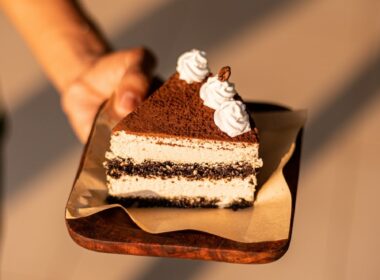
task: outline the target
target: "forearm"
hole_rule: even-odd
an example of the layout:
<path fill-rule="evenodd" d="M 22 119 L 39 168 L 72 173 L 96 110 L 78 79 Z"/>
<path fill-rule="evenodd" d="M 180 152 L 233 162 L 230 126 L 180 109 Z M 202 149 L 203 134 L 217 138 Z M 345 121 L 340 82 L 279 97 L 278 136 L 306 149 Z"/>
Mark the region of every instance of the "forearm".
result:
<path fill-rule="evenodd" d="M 1 5 L 3 10 L 8 16 L 22 35 L 43 67 L 46 73 L 59 90 L 63 91 L 100 56 L 108 51 L 108 46 L 89 21 L 83 14 L 74 1 L 60 0 L 0 0 Z"/>

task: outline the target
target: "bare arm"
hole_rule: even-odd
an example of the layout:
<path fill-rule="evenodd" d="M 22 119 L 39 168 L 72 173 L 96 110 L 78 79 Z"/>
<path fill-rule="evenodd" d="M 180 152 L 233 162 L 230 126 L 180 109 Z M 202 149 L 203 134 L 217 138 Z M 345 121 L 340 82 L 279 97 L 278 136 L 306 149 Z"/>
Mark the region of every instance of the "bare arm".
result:
<path fill-rule="evenodd" d="M 150 74 L 153 68 L 154 60 L 151 54 L 141 48 L 110 53 L 110 48 L 104 39 L 79 6 L 76 1 L 62 0 L 0 0 L 1 8 L 10 19 L 28 44 L 50 79 L 61 93 L 63 108 L 79 138 L 84 142 L 87 138 L 93 119 L 100 104 L 106 99 L 112 97 L 115 111 L 119 118 L 130 112 L 145 96 L 149 83 Z"/>
<path fill-rule="evenodd" d="M 1 0 L 2 6 L 4 11 L 8 16 L 22 35 L 45 70 L 58 89 L 63 90 L 94 62 L 97 58 L 107 52 L 108 48 L 105 42 L 95 30 L 92 25 L 82 12 L 74 1 L 60 0 Z"/>

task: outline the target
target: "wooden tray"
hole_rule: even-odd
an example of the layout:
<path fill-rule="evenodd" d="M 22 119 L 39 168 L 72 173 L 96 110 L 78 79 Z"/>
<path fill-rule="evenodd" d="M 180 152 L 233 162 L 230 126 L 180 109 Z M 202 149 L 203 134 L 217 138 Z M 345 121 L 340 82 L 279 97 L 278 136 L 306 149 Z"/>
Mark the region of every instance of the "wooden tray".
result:
<path fill-rule="evenodd" d="M 295 151 L 284 169 L 284 176 L 290 188 L 292 199 L 292 213 L 290 230 L 288 239 L 281 240 L 273 242 L 245 243 L 236 242 L 203 232 L 189 230 L 158 234 L 150 234 L 140 229 L 122 209 L 114 208 L 97 213 L 88 217 L 76 219 L 66 219 L 66 224 L 70 235 L 75 242 L 86 249 L 102 252 L 150 256 L 170 257 L 220 261 L 236 263 L 268 263 L 277 260 L 286 253 L 290 243 L 298 181 L 302 135 L 302 129 L 297 137 Z M 247 103 L 248 110 L 256 112 L 287 110 L 286 108 L 277 105 L 258 103 Z"/>

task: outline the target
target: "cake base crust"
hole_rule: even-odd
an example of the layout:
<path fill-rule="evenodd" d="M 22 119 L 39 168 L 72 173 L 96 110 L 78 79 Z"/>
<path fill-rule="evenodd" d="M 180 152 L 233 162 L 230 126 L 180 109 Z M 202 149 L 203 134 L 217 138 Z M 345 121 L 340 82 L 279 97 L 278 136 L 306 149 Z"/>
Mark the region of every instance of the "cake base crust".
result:
<path fill-rule="evenodd" d="M 107 170 L 107 174 L 113 178 L 117 179 L 123 176 L 129 175 L 132 176 L 140 176 L 144 178 L 152 178 L 156 177 L 165 178 L 182 177 L 193 180 L 199 180 L 205 178 L 215 180 L 236 178 L 236 177 L 244 179 L 247 177 L 256 173 L 255 168 L 250 163 L 246 162 L 230 164 L 213 164 L 209 165 L 205 164 L 178 163 L 174 163 L 170 161 L 160 162 L 146 160 L 142 163 L 138 164 L 133 163 L 132 159 L 127 159 L 115 158 L 111 160 L 107 160 L 104 164 Z"/>
<path fill-rule="evenodd" d="M 193 198 L 176 198 L 170 199 L 151 197 L 153 198 L 139 197 L 118 197 L 109 195 L 107 198 L 107 202 L 111 204 L 115 203 L 120 204 L 126 208 L 131 207 L 145 208 L 160 207 L 166 207 L 189 208 L 219 208 L 217 204 L 220 201 L 217 199 L 208 199 L 201 197 L 195 199 Z M 234 201 L 228 206 L 223 208 L 227 208 L 235 210 L 241 209 L 253 206 L 253 202 L 243 199 L 239 199 Z"/>

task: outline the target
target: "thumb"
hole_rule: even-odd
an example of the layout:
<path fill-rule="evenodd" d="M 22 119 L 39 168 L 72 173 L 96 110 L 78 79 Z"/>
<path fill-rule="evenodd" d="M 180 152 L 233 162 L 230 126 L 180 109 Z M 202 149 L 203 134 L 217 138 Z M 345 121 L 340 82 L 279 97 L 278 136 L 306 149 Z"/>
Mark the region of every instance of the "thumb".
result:
<path fill-rule="evenodd" d="M 147 74 L 139 70 L 134 70 L 132 71 L 127 71 L 122 79 L 111 100 L 112 104 L 112 109 L 116 115 L 116 117 L 120 119 L 122 118 L 134 110 L 144 99 L 147 94 L 149 88 L 150 82 L 150 77 L 147 76 Z"/>

